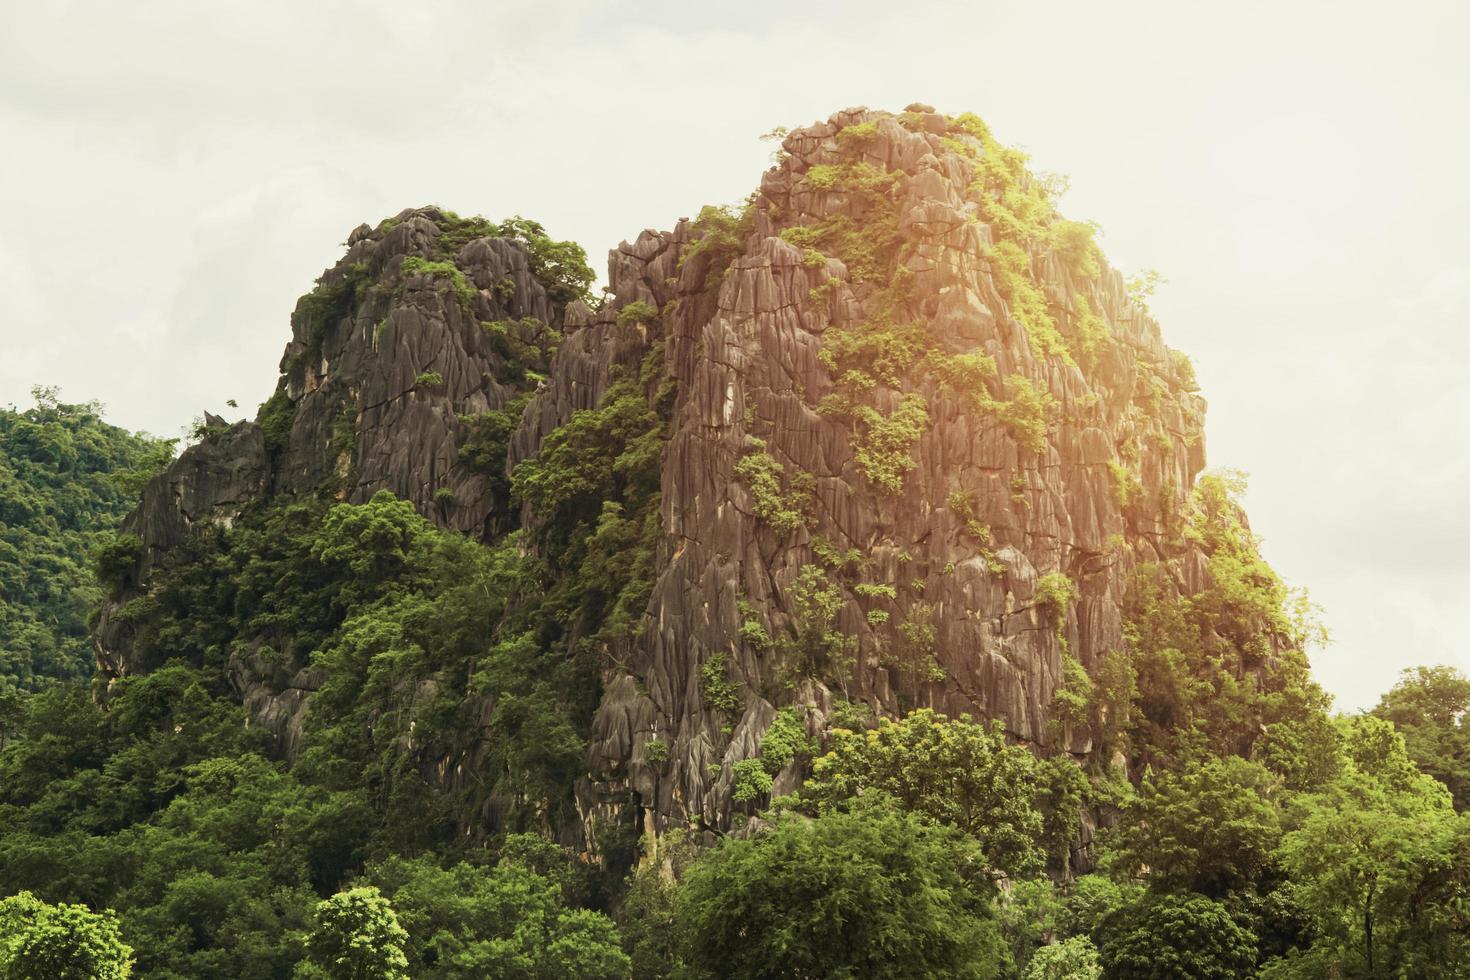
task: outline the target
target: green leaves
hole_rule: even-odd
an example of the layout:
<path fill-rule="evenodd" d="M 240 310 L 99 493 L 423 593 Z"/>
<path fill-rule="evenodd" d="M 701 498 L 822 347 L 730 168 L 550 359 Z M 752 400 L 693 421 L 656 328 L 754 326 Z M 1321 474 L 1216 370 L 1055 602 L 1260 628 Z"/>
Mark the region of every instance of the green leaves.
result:
<path fill-rule="evenodd" d="M 408 936 L 400 925 L 391 906 L 375 887 L 358 887 L 335 895 L 318 904 L 316 911 L 317 922 L 308 939 L 309 962 L 333 980 L 408 980 L 408 962 L 402 948 Z"/>
<path fill-rule="evenodd" d="M 87 625 L 89 611 L 105 590 L 116 591 L 133 569 L 140 545 L 135 537 L 114 538 L 113 531 L 134 502 L 137 490 L 172 458 L 173 442 L 130 433 L 103 422 L 99 404 L 66 404 L 57 400 L 55 389 L 36 388 L 36 406 L 26 410 L 0 409 L 0 688 L 38 689 L 59 680 L 89 676 L 93 657 Z"/>
<path fill-rule="evenodd" d="M 1146 779 L 1136 800 L 1126 809 L 1121 857 L 1131 869 L 1139 869 L 1153 886 L 1167 890 L 1186 890 L 1217 897 L 1253 886 L 1270 867 L 1272 852 L 1280 833 L 1277 809 L 1271 797 L 1277 780 L 1264 767 L 1240 758 L 1228 757 L 1191 765 Z"/>
<path fill-rule="evenodd" d="M 1169 895 L 1155 899 L 1148 899 L 1118 913 L 1104 927 L 1104 940 L 1101 946 L 1102 976 L 1108 980 L 1242 980 L 1251 975 L 1256 960 L 1256 937 L 1235 922 L 1224 905 L 1199 896 Z"/>
<path fill-rule="evenodd" d="M 116 915 L 111 911 L 95 913 L 81 905 L 52 906 L 38 900 L 29 892 L 24 891 L 0 902 L 0 974 L 11 980 L 124 980 L 131 975 L 132 949 L 120 940 Z"/>
<path fill-rule="evenodd" d="M 859 796 L 878 795 L 892 800 L 897 806 L 955 828 L 975 840 L 989 867 L 1013 875 L 1040 867 L 1044 857 L 1038 844 L 1042 834 L 1042 817 L 1034 805 L 1040 789 L 1035 757 L 1025 749 L 1007 745 L 1001 726 L 974 724 L 967 715 L 953 721 L 922 708 L 896 722 L 885 719 L 875 728 L 862 732 L 833 729 L 826 754 L 813 762 L 813 774 L 802 789 L 802 799 L 820 813 L 836 810 Z"/>
<path fill-rule="evenodd" d="M 1008 957 L 987 906 L 992 892 L 973 842 L 911 814 L 867 807 L 853 813 L 830 813 L 811 820 L 788 814 L 773 829 L 748 839 L 727 841 L 692 867 L 676 899 L 682 961 L 690 976 L 744 978 L 780 976 L 865 977 L 928 976 L 997 977 Z"/>

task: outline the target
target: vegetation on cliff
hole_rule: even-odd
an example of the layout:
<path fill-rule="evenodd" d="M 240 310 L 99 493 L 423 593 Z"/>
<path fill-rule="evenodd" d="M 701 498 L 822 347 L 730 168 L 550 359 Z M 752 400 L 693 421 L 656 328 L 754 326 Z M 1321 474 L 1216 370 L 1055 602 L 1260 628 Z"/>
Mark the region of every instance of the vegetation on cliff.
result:
<path fill-rule="evenodd" d="M 18 569 L 45 546 L 70 561 L 65 616 L 47 611 L 52 594 L 14 592 L 25 650 L 59 651 L 54 669 L 10 670 L 0 716 L 0 976 L 481 977 L 625 977 L 1364 978 L 1460 976 L 1470 956 L 1470 681 L 1445 667 L 1407 673 L 1370 716 L 1335 717 L 1305 658 L 1321 637 L 1308 604 L 1264 562 L 1229 473 L 1195 477 L 1164 416 L 1188 439 L 1188 366 L 1118 316 L 1128 302 L 1086 225 L 1055 211 L 1056 184 L 1035 175 L 977 119 L 912 108 L 900 116 L 857 114 L 822 131 L 823 163 L 779 165 L 772 180 L 827 210 L 793 225 L 757 194 L 743 210 L 705 209 L 676 244 L 645 238 L 617 253 L 677 298 L 639 282 L 589 314 L 586 255 L 522 217 L 498 223 L 426 208 L 356 233 L 352 254 L 297 309 L 299 358 L 254 422 L 205 435 L 249 442 L 266 476 L 154 556 L 139 537 L 102 535 L 167 447 L 101 426 L 92 408 L 55 404 L 0 416 L 0 504 Z M 714 368 L 702 317 L 740 321 L 723 284 L 751 270 L 773 289 L 775 262 L 832 321 L 804 337 L 821 395 L 794 379 L 777 423 L 698 403 L 690 379 Z M 933 166 L 894 167 L 884 133 L 927 134 L 966 188 L 941 215 L 976 252 L 1001 345 L 945 333 L 916 285 L 932 240 L 901 196 Z M 348 362 L 392 381 L 395 399 L 442 422 L 450 450 L 393 493 L 348 480 L 367 405 L 307 405 Z M 1101 435 L 1104 408 L 1130 420 L 1079 469 L 1118 533 L 1066 563 L 1020 555 L 1027 534 L 993 518 L 1058 506 L 1048 471 L 1073 432 Z M 680 507 L 700 508 L 705 484 L 688 494 L 690 438 L 742 489 L 695 533 L 747 518 L 751 530 L 681 584 L 670 563 L 701 542 L 667 533 Z M 915 448 L 945 418 L 956 444 L 975 421 L 1000 447 L 970 484 Z M 835 421 L 858 480 L 803 466 L 780 438 L 790 419 L 810 428 Z M 398 319 L 467 346 L 464 360 L 395 362 Z M 86 639 L 75 614 L 99 601 L 109 630 L 105 684 L 90 685 L 76 665 Z M 1008 642 L 971 651 L 951 629 L 993 601 Z M 899 547 L 891 508 L 919 484 L 934 525 Z M 462 502 L 440 465 L 477 478 L 482 521 L 460 534 L 447 516 Z M 871 505 L 871 540 L 835 536 L 832 511 Z M 305 445 L 346 464 L 288 492 Z M 1005 702 L 980 672 L 1016 669 L 1014 688 L 1038 687 L 1034 700 Z M 1126 355 L 1110 404 L 1083 383 Z M 1080 620 L 1122 619 L 1106 648 L 1088 644 Z M 956 690 L 988 716 L 935 710 Z M 370 249 L 413 232 L 415 255 Z M 733 561 L 760 567 L 751 580 L 720 577 Z M 698 603 L 654 607 L 682 585 Z M 755 262 L 748 253 L 758 227 L 772 233 Z"/>
<path fill-rule="evenodd" d="M 91 569 L 94 560 L 119 544 L 112 536 L 124 515 L 135 505 L 143 484 L 172 459 L 174 442 L 131 433 L 103 422 L 99 404 L 67 404 L 59 401 L 56 390 L 38 387 L 32 392 L 36 405 L 26 410 L 0 409 L 0 698 L 10 689 L 36 689 L 60 680 L 89 678 L 93 659 L 87 617 L 103 593 Z"/>

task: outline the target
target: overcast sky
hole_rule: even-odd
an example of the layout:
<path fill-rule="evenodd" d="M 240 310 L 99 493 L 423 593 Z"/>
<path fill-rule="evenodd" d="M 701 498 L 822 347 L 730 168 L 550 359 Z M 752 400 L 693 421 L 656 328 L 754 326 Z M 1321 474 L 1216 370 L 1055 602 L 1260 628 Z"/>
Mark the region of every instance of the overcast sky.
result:
<path fill-rule="evenodd" d="M 1026 147 L 1039 168 L 1072 176 L 1064 211 L 1102 224 L 1104 250 L 1124 270 L 1155 267 L 1169 279 L 1154 301 L 1169 343 L 1193 356 L 1209 404 L 1209 461 L 1250 473 L 1249 511 L 1271 562 L 1324 606 L 1334 644 L 1314 656 L 1318 676 L 1346 709 L 1369 706 L 1407 664 L 1470 664 L 1464 617 L 1470 607 L 1470 274 L 1470 16 L 1461 2 L 1203 3 L 840 2 L 249 2 L 6 3 L 0 22 L 0 403 L 27 404 L 33 383 L 59 384 L 66 399 L 104 401 L 114 422 L 171 436 L 205 407 L 225 414 L 226 398 L 251 407 L 271 392 L 294 301 L 337 256 L 351 228 L 426 202 L 498 218 L 519 212 L 584 245 L 599 268 L 607 249 L 646 226 L 666 227 L 708 202 L 737 202 L 754 187 L 772 149 L 756 136 L 860 104 L 896 110 L 915 100 L 983 116 L 1003 141 Z"/>

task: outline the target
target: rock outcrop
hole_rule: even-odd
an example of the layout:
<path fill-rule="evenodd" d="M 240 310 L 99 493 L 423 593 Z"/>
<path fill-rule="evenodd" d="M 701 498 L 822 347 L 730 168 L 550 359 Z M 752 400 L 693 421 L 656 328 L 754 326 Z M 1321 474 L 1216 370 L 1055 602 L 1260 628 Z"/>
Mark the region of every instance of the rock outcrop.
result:
<path fill-rule="evenodd" d="M 599 310 L 552 301 L 522 245 L 508 238 L 468 237 L 445 250 L 451 219 L 430 208 L 352 233 L 347 254 L 296 309 L 279 392 L 258 419 L 212 433 L 151 485 L 126 527 L 146 545 L 137 580 L 195 526 L 230 521 L 259 494 L 325 493 L 358 503 L 387 488 L 443 527 L 486 540 L 503 533 L 487 475 L 459 464 L 468 417 L 500 408 L 536 387 L 507 446 L 507 472 L 529 459 L 578 412 L 597 408 L 615 378 L 662 344 L 664 373 L 677 387 L 662 463 L 657 578 L 639 629 L 603 658 L 603 692 L 578 793 L 583 822 L 729 828 L 735 764 L 758 753 L 763 732 L 783 704 L 802 703 L 815 731 L 843 700 L 888 715 L 919 706 L 999 720 L 1017 741 L 1091 752 L 1086 725 L 1060 723 L 1053 706 L 1070 655 L 1090 670 L 1123 643 L 1123 604 L 1131 570 L 1143 561 L 1166 561 L 1186 591 L 1199 587 L 1205 563 L 1173 526 L 1203 465 L 1203 407 L 1185 363 L 1163 344 L 1158 327 L 1074 224 L 1061 236 L 1057 216 L 1016 210 L 1043 199 L 1019 170 L 997 171 L 998 148 L 980 126 L 915 105 L 899 115 L 856 108 L 790 134 L 743 215 L 710 213 L 667 232 L 647 231 L 610 253 L 608 296 Z M 291 732 L 313 684 L 304 671 L 285 685 L 242 662 L 233 671 L 241 695 L 272 728 Z M 544 385 L 513 369 L 482 323 L 535 321 L 548 331 L 523 343 L 544 353 L 561 339 Z M 111 677 L 129 672 L 127 629 L 106 611 L 98 633 L 99 663 Z M 790 652 L 812 628 L 834 635 L 829 663 L 797 671 Z M 738 706 L 711 704 L 711 677 L 738 691 Z M 813 590 L 829 599 L 830 617 L 813 622 Z M 776 791 L 790 790 L 797 773 L 779 774 Z"/>
<path fill-rule="evenodd" d="M 1039 250 L 1030 258 L 1064 338 L 1078 336 L 1079 302 L 1108 325 L 1111 340 L 1089 368 L 1038 350 L 997 290 L 972 162 L 955 147 L 971 139 L 931 112 L 894 115 L 853 109 L 787 136 L 782 163 L 768 172 L 752 202 L 753 231 L 711 296 L 703 262 L 679 263 L 693 236 L 688 225 L 620 247 L 610 260 L 611 308 L 571 336 L 555 362 L 551 387 L 530 406 L 510 463 L 534 453 L 537 439 L 575 410 L 595 403 L 612 349 L 633 342 L 616 324 L 616 307 L 642 299 L 664 310 L 662 330 L 680 395 L 661 480 L 666 549 L 643 636 L 624 672 L 612 673 L 595 724 L 586 805 L 625 799 L 626 788 L 662 823 L 724 822 L 736 761 L 753 756 L 777 705 L 796 697 L 828 712 L 835 694 L 891 715 L 914 705 L 1001 721 L 1015 738 L 1037 744 L 1061 739 L 1078 755 L 1090 750 L 1086 731 L 1056 731 L 1049 725 L 1067 648 L 1088 668 L 1123 643 L 1123 599 L 1130 571 L 1140 562 L 1173 558 L 1187 589 L 1198 588 L 1203 563 L 1175 542 L 1168 515 L 1180 513 L 1203 462 L 1203 404 L 1146 312 L 1128 298 L 1121 274 L 1103 265 L 1087 278 L 1071 272 L 1057 255 Z M 865 220 L 852 193 L 824 187 L 833 168 L 855 165 L 898 176 L 891 194 L 901 239 L 897 259 L 913 277 L 904 316 L 920 321 L 933 344 L 947 354 L 981 353 L 995 362 L 995 380 L 1021 374 L 1055 402 L 1038 452 L 992 412 L 976 412 L 972 400 L 923 371 L 872 391 L 879 412 L 894 413 L 910 391 L 922 399 L 928 418 L 898 493 L 876 488 L 855 456 L 851 424 L 818 409 L 837 379 L 823 358 L 824 336 L 882 315 L 889 294 L 853 279 L 838 258 L 812 255 L 791 232 L 843 217 Z M 788 688 L 773 649 L 742 637 L 743 623 L 755 620 L 770 637 L 793 629 L 793 597 L 803 568 L 821 566 L 844 585 L 836 630 L 856 640 L 847 682 Z M 757 445 L 779 465 L 788 494 L 796 474 L 811 474 L 810 509 L 800 527 L 782 530 L 765 517 L 736 464 Z M 701 696 L 700 667 L 721 655 L 748 698 L 739 718 L 725 717 Z M 903 666 L 904 624 L 933 628 L 934 672 L 922 665 L 917 685 Z M 1060 623 L 1038 597 L 1038 581 L 1050 572 L 1065 575 L 1076 589 Z M 642 750 L 652 738 L 670 746 L 666 761 L 651 765 Z M 873 129 L 855 152 L 842 136 L 857 126 Z"/>

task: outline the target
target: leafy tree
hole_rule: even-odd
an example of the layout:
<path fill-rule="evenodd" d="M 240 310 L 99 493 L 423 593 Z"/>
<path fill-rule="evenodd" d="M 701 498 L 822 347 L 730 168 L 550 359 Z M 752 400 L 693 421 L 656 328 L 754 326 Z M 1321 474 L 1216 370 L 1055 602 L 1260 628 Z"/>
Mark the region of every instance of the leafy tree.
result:
<path fill-rule="evenodd" d="M 1234 922 L 1225 906 L 1204 897 L 1184 894 L 1148 898 L 1116 913 L 1103 926 L 1100 959 L 1105 980 L 1241 980 L 1251 974 L 1256 958 L 1257 937 Z"/>
<path fill-rule="evenodd" d="M 1091 940 L 1084 936 L 1074 936 L 1051 945 L 1043 946 L 1035 952 L 1022 975 L 1022 980 L 1100 980 L 1102 973 L 1098 952 Z"/>
<path fill-rule="evenodd" d="M 316 910 L 316 925 L 308 939 L 309 962 L 325 976 L 338 980 L 408 980 L 408 962 L 403 949 L 407 935 L 399 923 L 392 907 L 375 887 L 357 887 L 337 894 L 319 903 Z"/>
<path fill-rule="evenodd" d="M 1254 883 L 1267 868 L 1280 833 L 1277 811 L 1270 799 L 1275 779 L 1263 766 L 1234 756 L 1193 764 L 1177 772 L 1167 772 L 1145 779 L 1140 794 L 1128 809 L 1122 837 L 1122 860 L 1132 868 L 1144 868 L 1152 884 L 1162 889 L 1195 891 L 1216 898 Z"/>
<path fill-rule="evenodd" d="M 445 871 L 434 860 L 390 858 L 371 867 L 366 877 L 379 883 L 390 897 L 408 934 L 406 949 L 409 971 L 415 977 L 455 980 L 494 976 L 537 978 L 607 978 L 628 976 L 630 964 L 611 921 L 599 913 L 568 907 L 561 884 L 509 855 L 491 869 L 461 863 Z"/>
<path fill-rule="evenodd" d="M 1087 874 L 1079 877 L 1072 882 L 1057 916 L 1057 924 L 1060 934 L 1067 936 L 1079 935 L 1094 936 L 1099 935 L 1099 927 L 1116 912 L 1135 903 L 1142 897 L 1143 888 L 1129 881 L 1119 882 L 1099 874 Z"/>
<path fill-rule="evenodd" d="M 124 980 L 132 972 L 132 949 L 121 941 L 116 916 L 111 911 L 95 913 L 81 905 L 50 906 L 24 891 L 0 902 L 0 974 L 11 980 Z"/>
<path fill-rule="evenodd" d="M 0 410 L 0 693 L 9 688 L 38 689 L 59 680 L 89 677 L 93 655 L 88 635 L 88 614 L 102 594 L 91 567 L 91 555 L 109 543 L 111 534 L 134 503 L 141 485 L 171 459 L 174 443 L 128 432 L 103 422 L 99 403 L 62 404 L 55 388 L 33 388 L 34 408 Z"/>
<path fill-rule="evenodd" d="M 1394 688 L 1383 696 L 1372 714 L 1390 721 L 1403 734 L 1407 754 L 1421 770 L 1438 779 L 1450 789 L 1457 809 L 1463 811 L 1470 807 L 1470 678 L 1448 666 L 1407 668 Z"/>
<path fill-rule="evenodd" d="M 853 640 L 836 628 L 836 618 L 844 603 L 841 586 L 830 579 L 819 565 L 807 565 L 801 568 L 789 592 L 790 626 L 776 636 L 775 647 L 786 670 L 795 677 L 839 680 L 845 684 L 851 663 L 849 652 Z"/>
<path fill-rule="evenodd" d="M 678 896 L 682 959 L 692 977 L 998 977 L 1010 960 L 989 909 L 994 892 L 986 862 L 972 841 L 911 814 L 865 806 L 853 812 L 831 813 L 812 820 L 787 814 L 771 830 L 744 840 L 728 840 L 692 866 Z"/>
<path fill-rule="evenodd" d="M 1470 950 L 1459 909 L 1465 893 L 1455 864 L 1464 858 L 1465 817 L 1455 815 L 1448 792 L 1440 783 L 1418 772 L 1409 760 L 1401 736 L 1380 718 L 1362 717 L 1345 722 L 1348 763 L 1342 775 L 1318 792 L 1301 795 L 1289 804 L 1278 858 L 1294 883 L 1294 896 L 1310 917 L 1315 941 L 1273 966 L 1274 976 L 1297 977 L 1319 970 L 1350 977 L 1440 976 L 1445 963 L 1462 960 Z"/>
<path fill-rule="evenodd" d="M 1042 818 L 1033 805 L 1040 788 L 1035 757 L 1023 748 L 1008 745 L 999 724 L 979 725 L 966 716 L 953 720 L 923 708 L 896 722 L 885 719 L 865 734 L 834 728 L 827 753 L 813 762 L 813 775 L 802 790 L 802 798 L 814 812 L 825 813 L 841 808 L 853 799 L 870 795 L 890 799 L 898 806 L 959 830 L 977 842 L 991 867 L 1013 875 L 1039 866 L 1044 858 L 1038 843 L 1043 831 Z"/>
<path fill-rule="evenodd" d="M 1024 967 L 1038 948 L 1051 941 L 1058 931 L 1057 921 L 1062 907 L 1062 901 L 1052 881 L 1044 877 L 1015 881 L 1002 895 L 997 908 L 998 923 L 1011 951 L 1015 964 Z"/>

